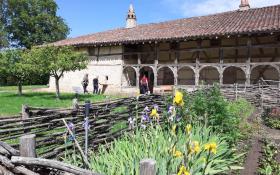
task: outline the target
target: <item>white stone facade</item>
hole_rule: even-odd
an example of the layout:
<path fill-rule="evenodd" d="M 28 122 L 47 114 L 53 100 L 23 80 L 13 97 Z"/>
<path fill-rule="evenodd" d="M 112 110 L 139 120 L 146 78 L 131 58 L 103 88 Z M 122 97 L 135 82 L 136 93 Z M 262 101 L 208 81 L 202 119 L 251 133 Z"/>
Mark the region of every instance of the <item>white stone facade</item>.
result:
<path fill-rule="evenodd" d="M 88 88 L 89 92 L 93 92 L 93 84 L 92 79 L 98 75 L 100 84 L 109 84 L 105 92 L 107 94 L 115 94 L 120 92 L 121 87 L 122 65 L 122 55 L 115 55 L 115 54 L 111 56 L 101 56 L 97 58 L 96 56 L 89 56 L 90 60 L 91 60 L 86 69 L 80 71 L 70 72 L 66 72 L 59 82 L 60 86 L 60 90 L 63 92 L 74 92 L 74 88 L 79 87 L 82 91 L 82 85 L 81 83 L 83 78 L 86 73 L 89 75 L 89 83 Z M 99 52 L 105 55 L 107 52 L 114 53 L 121 53 L 121 47 L 110 48 L 102 47 Z M 51 77 L 49 82 L 50 90 L 55 91 L 55 81 L 53 77 Z M 108 76 L 108 83 L 105 82 L 105 77 Z M 103 87 L 103 85 L 100 85 L 101 90 Z"/>

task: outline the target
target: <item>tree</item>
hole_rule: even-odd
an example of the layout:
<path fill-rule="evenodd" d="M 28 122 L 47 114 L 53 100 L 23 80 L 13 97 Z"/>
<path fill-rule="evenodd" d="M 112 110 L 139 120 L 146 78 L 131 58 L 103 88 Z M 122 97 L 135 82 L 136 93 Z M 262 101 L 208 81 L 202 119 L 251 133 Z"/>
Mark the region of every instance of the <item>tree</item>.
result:
<path fill-rule="evenodd" d="M 0 0 L 0 50 L 2 47 L 6 47 L 8 44 L 8 37 L 5 27 L 4 23 L 5 24 L 6 22 L 6 15 L 5 15 L 6 13 L 4 0 Z"/>
<path fill-rule="evenodd" d="M 16 49 L 18 50 L 8 50 L 0 53 L 0 74 L 5 75 L 12 77 L 17 81 L 18 89 L 18 94 L 21 95 L 22 95 L 22 84 L 23 82 L 26 78 L 31 76 L 36 69 L 36 66 L 32 64 L 30 64 L 30 61 L 26 59 L 24 59 L 24 51 L 22 50 Z"/>
<path fill-rule="evenodd" d="M 7 34 L 5 30 L 4 31 L 5 27 L 4 29 L 4 25 L 0 20 L 0 49 L 6 46 L 7 46 L 8 42 L 7 41 Z"/>
<path fill-rule="evenodd" d="M 30 49 L 33 46 L 37 45 L 41 45 L 59 40 L 66 38 L 69 32 L 69 28 L 65 23 L 63 19 L 56 14 L 58 7 L 54 0 L 0 0 L 6 3 L 6 10 L 7 8 L 6 16 L 7 20 L 6 25 L 7 31 L 9 34 L 10 43 L 13 45 Z"/>
<path fill-rule="evenodd" d="M 88 61 L 88 57 L 85 53 L 74 51 L 74 48 L 69 46 L 60 47 L 50 46 L 45 46 L 47 47 L 33 48 L 28 52 L 28 56 L 27 60 L 32 60 L 33 64 L 39 66 L 41 70 L 42 71 L 50 74 L 50 76 L 54 77 L 55 81 L 56 89 L 56 96 L 59 100 L 60 96 L 59 81 L 62 76 L 63 76 L 65 72 L 78 70 L 85 69 L 87 66 Z"/>

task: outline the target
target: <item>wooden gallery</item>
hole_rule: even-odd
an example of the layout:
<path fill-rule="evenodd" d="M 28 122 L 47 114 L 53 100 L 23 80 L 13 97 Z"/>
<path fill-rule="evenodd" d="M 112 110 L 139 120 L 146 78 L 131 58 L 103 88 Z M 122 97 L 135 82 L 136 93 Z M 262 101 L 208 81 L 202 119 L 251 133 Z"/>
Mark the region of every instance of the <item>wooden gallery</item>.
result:
<path fill-rule="evenodd" d="M 60 83 L 61 89 L 65 91 L 72 91 L 73 87 L 81 85 L 82 78 L 87 72 L 91 80 L 97 75 L 102 83 L 107 75 L 108 77 L 106 93 L 135 93 L 139 88 L 139 81 L 145 73 L 148 77 L 150 92 L 170 88 L 183 86 L 191 89 L 201 84 L 205 85 L 217 83 L 222 84 L 240 84 L 245 85 L 258 84 L 260 79 L 268 80 L 279 81 L 280 73 L 280 5 L 258 8 L 250 8 L 248 0 L 242 0 L 239 9 L 232 11 L 205 16 L 188 18 L 149 24 L 137 25 L 135 12 L 133 6 L 130 6 L 126 20 L 126 27 L 64 40 L 53 43 L 57 46 L 70 45 L 75 47 L 77 51 L 87 52 L 91 60 L 86 70 L 65 73 Z M 50 79 L 50 88 L 54 89 L 54 80 Z M 90 81 L 90 88 L 93 83 Z"/>

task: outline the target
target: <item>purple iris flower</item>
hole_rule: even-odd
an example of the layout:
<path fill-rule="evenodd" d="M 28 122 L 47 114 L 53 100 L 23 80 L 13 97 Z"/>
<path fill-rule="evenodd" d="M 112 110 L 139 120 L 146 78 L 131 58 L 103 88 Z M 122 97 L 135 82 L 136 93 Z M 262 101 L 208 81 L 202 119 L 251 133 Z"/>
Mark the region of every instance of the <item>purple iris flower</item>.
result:
<path fill-rule="evenodd" d="M 145 113 L 142 117 L 143 122 L 144 121 L 148 121 L 149 120 L 149 116 L 146 114 Z"/>
<path fill-rule="evenodd" d="M 181 117 L 180 116 L 176 116 L 176 120 L 178 123 L 181 119 Z"/>
<path fill-rule="evenodd" d="M 148 106 L 147 106 L 144 108 L 144 112 L 149 112 L 150 111 Z"/>
<path fill-rule="evenodd" d="M 69 128 L 72 132 L 75 128 L 75 125 L 71 122 L 69 122 L 68 125 Z"/>
<path fill-rule="evenodd" d="M 169 106 L 168 110 L 168 114 L 172 114 L 173 112 L 174 107 L 173 106 Z"/>
<path fill-rule="evenodd" d="M 157 109 L 155 110 L 159 111 L 159 106 L 155 104 L 153 107 L 155 108 L 153 109 Z"/>

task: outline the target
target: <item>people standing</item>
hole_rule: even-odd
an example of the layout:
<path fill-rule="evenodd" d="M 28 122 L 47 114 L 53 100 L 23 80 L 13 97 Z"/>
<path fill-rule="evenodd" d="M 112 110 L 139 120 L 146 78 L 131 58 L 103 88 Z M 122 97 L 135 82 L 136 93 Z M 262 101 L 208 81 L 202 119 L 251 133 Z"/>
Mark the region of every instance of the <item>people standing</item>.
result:
<path fill-rule="evenodd" d="M 84 94 L 87 93 L 88 93 L 87 88 L 87 87 L 89 83 L 88 74 L 85 74 L 83 78 L 82 83 Z"/>
<path fill-rule="evenodd" d="M 99 83 L 98 76 L 96 76 L 93 80 L 93 93 L 94 93 L 98 94 L 99 90 Z"/>
<path fill-rule="evenodd" d="M 147 94 L 149 90 L 148 87 L 149 87 L 148 84 L 148 79 L 146 75 L 147 74 L 144 74 L 140 81 L 140 86 L 141 94 Z"/>

